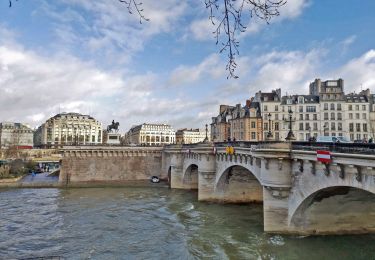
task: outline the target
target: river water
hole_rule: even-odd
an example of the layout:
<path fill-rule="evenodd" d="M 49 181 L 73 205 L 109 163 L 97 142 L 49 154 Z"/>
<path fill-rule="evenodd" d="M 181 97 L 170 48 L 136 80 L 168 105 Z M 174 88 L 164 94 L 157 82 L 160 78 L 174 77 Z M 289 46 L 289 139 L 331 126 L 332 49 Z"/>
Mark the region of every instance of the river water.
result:
<path fill-rule="evenodd" d="M 263 228 L 262 205 L 225 205 L 197 202 L 197 192 L 152 188 L 88 188 L 84 189 L 24 189 L 0 190 L 0 259 L 18 259 L 34 257 L 44 257 L 59 256 L 63 259 L 321 259 L 375 259 L 375 235 L 303 237 L 265 234 Z"/>

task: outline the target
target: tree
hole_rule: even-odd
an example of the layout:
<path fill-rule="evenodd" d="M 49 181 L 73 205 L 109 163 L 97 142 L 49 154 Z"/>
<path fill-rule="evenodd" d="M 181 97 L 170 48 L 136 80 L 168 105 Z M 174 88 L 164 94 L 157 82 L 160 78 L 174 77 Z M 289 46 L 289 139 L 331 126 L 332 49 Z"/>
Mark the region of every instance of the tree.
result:
<path fill-rule="evenodd" d="M 216 28 L 213 32 L 217 44 L 221 44 L 219 53 L 227 53 L 228 61 L 226 67 L 228 74 L 227 78 L 239 78 L 235 73 L 237 67 L 236 58 L 239 54 L 239 42 L 236 37 L 241 33 L 245 32 L 247 28 L 244 21 L 247 20 L 246 15 L 251 19 L 255 17 L 265 21 L 268 24 L 272 18 L 280 15 L 279 8 L 286 4 L 287 0 L 204 0 L 205 7 L 209 12 L 209 19 Z M 130 14 L 136 13 L 139 17 L 140 24 L 143 21 L 150 21 L 144 14 L 143 4 L 141 0 L 116 0 L 126 5 L 125 6 Z M 9 7 L 12 7 L 12 1 L 19 1 L 17 0 L 9 0 Z"/>

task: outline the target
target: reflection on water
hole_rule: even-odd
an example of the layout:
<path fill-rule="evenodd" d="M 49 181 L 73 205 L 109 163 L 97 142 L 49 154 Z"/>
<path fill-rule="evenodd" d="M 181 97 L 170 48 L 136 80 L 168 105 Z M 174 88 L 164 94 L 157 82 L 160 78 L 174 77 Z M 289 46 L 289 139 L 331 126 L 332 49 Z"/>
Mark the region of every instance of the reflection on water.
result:
<path fill-rule="evenodd" d="M 67 190 L 51 189 L 35 189 L 1 190 L 0 195 L 0 259 L 52 256 L 62 256 L 67 259 L 232 259 L 374 259 L 375 251 L 375 235 L 348 236 L 301 237 L 264 234 L 263 227 L 262 205 L 222 205 L 197 202 L 196 192 L 149 188 L 99 188 L 97 189 L 71 189 Z"/>

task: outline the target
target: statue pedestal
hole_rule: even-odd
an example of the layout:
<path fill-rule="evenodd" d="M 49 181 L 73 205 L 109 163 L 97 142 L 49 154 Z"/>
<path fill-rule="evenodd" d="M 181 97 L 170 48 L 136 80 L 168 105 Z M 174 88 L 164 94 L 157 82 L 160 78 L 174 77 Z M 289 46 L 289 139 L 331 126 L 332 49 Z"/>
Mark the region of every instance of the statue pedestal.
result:
<path fill-rule="evenodd" d="M 120 145 L 121 141 L 120 143 L 120 134 L 116 133 L 107 133 L 106 138 L 105 140 L 107 144 L 109 144 Z"/>

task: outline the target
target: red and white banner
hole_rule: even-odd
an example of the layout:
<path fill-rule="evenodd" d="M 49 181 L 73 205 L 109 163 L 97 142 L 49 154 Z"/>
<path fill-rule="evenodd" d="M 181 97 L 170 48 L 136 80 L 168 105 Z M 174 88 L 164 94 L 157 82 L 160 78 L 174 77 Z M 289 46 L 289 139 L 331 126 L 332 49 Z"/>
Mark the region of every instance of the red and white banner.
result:
<path fill-rule="evenodd" d="M 325 163 L 330 163 L 331 161 L 331 155 L 329 151 L 318 150 L 317 152 L 316 150 L 317 156 L 317 161 L 319 161 Z"/>

